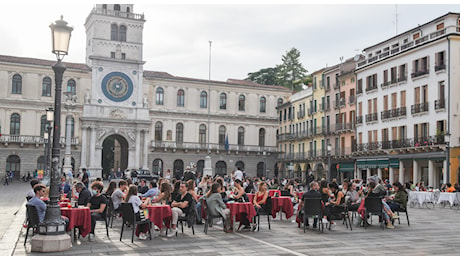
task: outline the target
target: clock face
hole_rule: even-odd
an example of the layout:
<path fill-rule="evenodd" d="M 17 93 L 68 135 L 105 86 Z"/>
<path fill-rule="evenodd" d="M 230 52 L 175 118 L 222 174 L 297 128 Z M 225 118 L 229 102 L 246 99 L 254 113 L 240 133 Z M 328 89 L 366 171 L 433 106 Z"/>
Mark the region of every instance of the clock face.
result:
<path fill-rule="evenodd" d="M 130 78 L 126 74 L 119 72 L 111 72 L 104 77 L 101 84 L 102 90 L 105 96 L 112 101 L 117 102 L 121 102 L 126 100 L 132 95 L 133 89 L 133 84 Z"/>

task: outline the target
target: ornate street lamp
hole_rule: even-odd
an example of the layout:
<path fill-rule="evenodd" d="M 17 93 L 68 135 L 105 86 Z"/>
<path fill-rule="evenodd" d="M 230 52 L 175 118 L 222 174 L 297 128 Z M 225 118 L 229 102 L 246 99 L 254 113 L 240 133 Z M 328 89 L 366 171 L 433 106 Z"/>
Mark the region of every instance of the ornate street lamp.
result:
<path fill-rule="evenodd" d="M 444 183 L 450 183 L 450 138 L 451 134 L 450 133 L 446 133 L 445 135 L 446 151 L 446 178 L 444 181 Z"/>
<path fill-rule="evenodd" d="M 328 182 L 331 182 L 331 153 L 332 147 L 330 143 L 327 146 L 328 163 L 327 170 L 327 178 Z"/>
<path fill-rule="evenodd" d="M 65 233 L 65 223 L 61 217 L 60 207 L 58 203 L 59 197 L 59 180 L 60 174 L 59 170 L 60 156 L 60 147 L 61 109 L 61 104 L 62 82 L 64 71 L 67 69 L 61 61 L 68 52 L 70 38 L 73 28 L 68 26 L 61 15 L 61 20 L 57 20 L 55 24 L 51 24 L 50 26 L 52 34 L 52 53 L 56 54 L 57 62 L 52 68 L 55 74 L 55 92 L 54 115 L 54 124 L 52 150 L 52 165 L 50 179 L 50 187 L 49 198 L 50 198 L 45 217 L 44 222 L 39 225 L 39 234 L 46 235 L 59 235 Z"/>

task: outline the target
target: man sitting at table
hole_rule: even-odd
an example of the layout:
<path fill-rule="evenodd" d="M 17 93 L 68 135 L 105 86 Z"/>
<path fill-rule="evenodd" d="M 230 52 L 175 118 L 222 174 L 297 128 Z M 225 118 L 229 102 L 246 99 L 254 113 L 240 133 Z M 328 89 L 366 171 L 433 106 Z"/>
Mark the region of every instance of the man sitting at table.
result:
<path fill-rule="evenodd" d="M 321 198 L 321 195 L 319 191 L 320 186 L 319 186 L 318 182 L 314 181 L 311 181 L 309 185 L 309 189 L 307 192 L 303 193 L 298 209 L 298 215 L 300 219 L 303 219 L 303 207 L 306 199 L 315 198 Z M 318 227 L 317 226 L 318 218 L 314 218 L 313 227 L 314 228 Z M 308 217 L 305 224 L 304 222 L 304 226 L 309 226 Z"/>
<path fill-rule="evenodd" d="M 146 179 L 141 179 L 140 184 L 138 187 L 138 192 L 142 194 L 146 193 L 149 189 L 149 186 L 148 188 L 146 181 L 147 183 Z"/>
<path fill-rule="evenodd" d="M 34 179 L 30 181 L 31 189 L 32 190 L 30 190 L 26 193 L 26 197 L 28 201 L 29 200 L 35 196 L 35 192 L 34 189 L 35 185 L 39 184 L 39 181 Z"/>
<path fill-rule="evenodd" d="M 62 195 L 62 193 L 66 194 L 66 197 L 70 198 L 69 196 L 71 196 L 71 187 L 66 181 L 66 177 L 62 176 L 61 179 L 61 183 L 59 187 L 59 191 Z M 70 195 L 69 194 L 70 192 Z"/>
<path fill-rule="evenodd" d="M 78 191 L 78 199 L 77 204 L 80 206 L 86 206 L 89 202 L 91 197 L 91 193 L 82 182 L 77 182 L 75 185 L 75 189 L 77 193 Z"/>
<path fill-rule="evenodd" d="M 105 210 L 107 205 L 107 201 L 106 197 L 102 195 L 103 187 L 103 183 L 101 182 L 96 181 L 91 184 L 91 191 L 93 195 L 87 205 L 90 209 L 91 215 L 91 230 L 89 238 L 90 241 L 94 241 L 95 234 L 94 233 L 96 222 L 98 220 L 103 220 L 105 217 Z"/>
<path fill-rule="evenodd" d="M 187 212 L 188 212 L 193 199 L 191 195 L 187 191 L 187 187 L 185 182 L 181 182 L 180 185 L 179 192 L 180 192 L 174 199 L 173 197 L 173 202 L 171 203 L 172 219 L 172 228 L 170 229 L 170 233 L 166 236 L 171 237 L 172 237 L 176 235 L 177 231 L 177 227 L 178 217 L 181 216 L 185 216 Z"/>
<path fill-rule="evenodd" d="M 34 190 L 35 196 L 30 199 L 27 203 L 27 205 L 35 206 L 35 208 L 37 212 L 39 220 L 39 223 L 43 223 L 45 217 L 47 206 L 46 204 L 41 198 L 45 196 L 46 190 L 46 186 L 42 184 L 37 184 L 34 186 Z M 69 219 L 65 217 L 61 216 L 61 217 L 65 222 L 66 226 L 66 230 L 69 222 Z"/>
<path fill-rule="evenodd" d="M 114 207 L 114 211 L 118 212 L 122 210 L 119 207 L 123 201 L 123 200 L 125 196 L 125 191 L 127 190 L 128 186 L 126 181 L 124 180 L 120 180 L 118 184 L 119 188 L 113 192 L 113 193 L 111 196 Z"/>
<path fill-rule="evenodd" d="M 151 181 L 149 184 L 150 189 L 148 191 L 141 195 L 142 198 L 151 198 L 151 199 L 156 196 L 158 196 L 160 192 L 159 191 L 157 187 L 157 185 L 155 181 Z"/>

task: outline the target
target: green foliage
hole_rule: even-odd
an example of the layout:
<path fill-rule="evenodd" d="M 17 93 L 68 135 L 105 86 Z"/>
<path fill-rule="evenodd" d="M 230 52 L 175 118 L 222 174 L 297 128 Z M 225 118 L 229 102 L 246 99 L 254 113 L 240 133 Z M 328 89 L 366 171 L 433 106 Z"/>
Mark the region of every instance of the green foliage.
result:
<path fill-rule="evenodd" d="M 312 81 L 311 77 L 307 77 L 306 73 L 308 72 L 303 66 L 299 60 L 300 56 L 300 52 L 296 48 L 292 48 L 291 50 L 286 52 L 286 54 L 282 56 L 282 64 L 277 65 L 273 68 L 268 68 L 262 69 L 256 72 L 248 73 L 248 78 L 245 80 L 249 80 L 259 84 L 268 85 L 275 85 L 284 86 L 289 88 L 294 91 L 298 91 L 302 90 L 303 85 L 309 85 Z"/>

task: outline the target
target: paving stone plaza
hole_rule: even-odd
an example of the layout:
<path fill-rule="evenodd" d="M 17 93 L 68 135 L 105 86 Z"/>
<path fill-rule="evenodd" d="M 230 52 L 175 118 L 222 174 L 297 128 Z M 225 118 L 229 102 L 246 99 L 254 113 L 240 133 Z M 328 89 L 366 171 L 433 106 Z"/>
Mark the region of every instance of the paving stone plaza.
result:
<path fill-rule="evenodd" d="M 156 236 L 151 240 L 140 240 L 136 238 L 131 244 L 131 230 L 124 231 L 122 242 L 119 241 L 121 222 L 120 218 L 114 221 L 113 228 L 109 229 L 110 239 L 105 235 L 105 227 L 102 222 L 98 222 L 96 228 L 96 238 L 94 242 L 89 242 L 87 237 L 75 241 L 71 249 L 63 252 L 49 253 L 35 253 L 30 251 L 30 238 L 24 247 L 25 229 L 21 227 L 25 217 L 25 200 L 23 195 L 30 187 L 28 183 L 15 183 L 9 186 L 2 186 L 1 196 L 1 219 L 0 232 L 1 238 L 0 255 L 27 256 L 56 256 L 67 255 L 72 256 L 85 255 L 89 256 L 132 255 L 141 256 L 158 255 L 175 256 L 179 255 L 196 256 L 230 256 L 234 255 L 249 256 L 281 255 L 285 256 L 328 255 L 360 256 L 367 255 L 392 255 L 396 256 L 413 255 L 460 255 L 460 248 L 457 243 L 460 239 L 460 235 L 456 224 L 460 216 L 460 212 L 448 207 L 442 208 L 436 205 L 435 209 L 419 208 L 409 208 L 410 226 L 408 226 L 404 214 L 401 215 L 401 224 L 395 223 L 395 229 L 388 229 L 382 230 L 378 224 L 378 217 L 373 217 L 373 225 L 367 228 L 353 226 L 353 231 L 348 230 L 341 222 L 334 225 L 330 231 L 325 229 L 323 233 L 308 227 L 305 233 L 292 222 L 292 218 L 288 220 L 276 218 L 271 220 L 271 230 L 268 230 L 267 220 L 265 216 L 261 218 L 260 232 L 242 231 L 227 234 L 223 232 L 221 226 L 215 225 L 208 230 L 208 236 L 203 233 L 203 225 L 195 225 L 195 236 L 190 228 L 184 227 L 184 233 L 172 238 Z M 11 196 L 12 192 L 18 196 Z"/>

